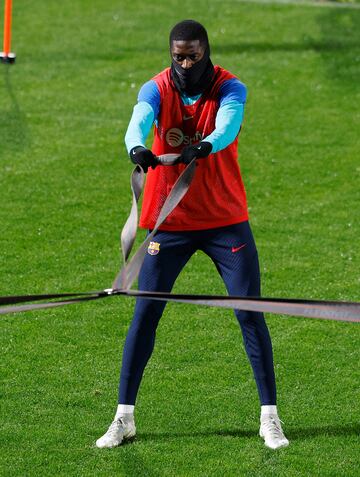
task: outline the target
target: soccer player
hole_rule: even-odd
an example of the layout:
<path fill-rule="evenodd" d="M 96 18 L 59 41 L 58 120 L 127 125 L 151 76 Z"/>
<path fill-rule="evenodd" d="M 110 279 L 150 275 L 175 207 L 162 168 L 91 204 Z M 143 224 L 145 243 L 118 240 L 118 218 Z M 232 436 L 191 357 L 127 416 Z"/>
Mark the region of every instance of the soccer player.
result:
<path fill-rule="evenodd" d="M 140 224 L 143 228 L 152 229 L 167 195 L 181 172 L 195 157 L 198 165 L 189 191 L 163 224 L 150 245 L 139 275 L 139 290 L 170 292 L 177 277 L 189 259 L 198 249 L 211 257 L 230 295 L 260 296 L 260 281 L 257 251 L 249 224 L 245 192 L 237 159 L 238 136 L 242 123 L 246 98 L 246 87 L 234 75 L 211 62 L 208 36 L 204 27 L 196 21 L 186 20 L 175 25 L 170 34 L 171 65 L 142 86 L 126 133 L 125 142 L 131 160 L 142 167 L 147 174 Z M 107 432 L 95 442 L 98 448 L 114 447 L 135 436 L 134 407 L 144 369 L 153 351 L 157 326 L 165 306 L 164 302 L 142 299 L 137 299 L 134 316 L 125 341 L 120 379 L 118 407 L 114 419 Z M 277 412 L 275 379 L 270 336 L 262 313 L 235 310 L 235 314 L 242 331 L 245 348 L 253 370 L 261 405 L 260 436 L 264 438 L 265 445 L 273 449 L 287 446 L 289 442 L 284 435 Z M 180 163 L 173 166 L 156 165 L 155 156 L 167 153 L 180 153 Z M 145 141 L 155 123 L 153 149 L 146 148 Z"/>

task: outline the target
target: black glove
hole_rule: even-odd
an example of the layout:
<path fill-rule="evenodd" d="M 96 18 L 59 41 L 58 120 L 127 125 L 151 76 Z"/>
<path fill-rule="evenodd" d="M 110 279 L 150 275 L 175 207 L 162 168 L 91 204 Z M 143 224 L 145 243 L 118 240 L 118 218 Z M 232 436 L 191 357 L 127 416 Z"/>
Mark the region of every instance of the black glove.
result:
<path fill-rule="evenodd" d="M 129 156 L 132 162 L 141 166 L 145 173 L 147 172 L 149 167 L 155 168 L 158 163 L 155 156 L 152 151 L 142 146 L 136 146 L 130 150 Z"/>
<path fill-rule="evenodd" d="M 181 163 L 188 164 L 195 158 L 202 158 L 206 157 L 211 153 L 212 149 L 212 144 L 209 142 L 203 141 L 198 144 L 187 146 L 183 149 L 178 161 Z"/>

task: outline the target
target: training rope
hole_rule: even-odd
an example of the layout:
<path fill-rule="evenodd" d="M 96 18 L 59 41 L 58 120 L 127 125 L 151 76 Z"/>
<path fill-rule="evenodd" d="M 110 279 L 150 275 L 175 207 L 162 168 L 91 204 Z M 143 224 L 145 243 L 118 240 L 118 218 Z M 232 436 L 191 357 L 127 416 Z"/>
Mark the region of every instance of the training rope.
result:
<path fill-rule="evenodd" d="M 187 192 L 190 186 L 196 171 L 196 163 L 194 159 L 182 172 L 164 203 L 154 228 L 148 235 L 130 260 L 128 260 L 135 241 L 138 224 L 138 204 L 144 184 L 144 172 L 140 166 L 136 167 L 131 176 L 132 204 L 130 214 L 121 232 L 121 247 L 123 259 L 123 265 L 116 277 L 111 289 L 86 292 L 49 294 L 4 296 L 0 298 L 0 314 L 15 313 L 57 307 L 101 299 L 113 296 L 123 296 L 208 306 L 287 315 L 352 322 L 360 322 L 360 303 L 356 302 L 305 300 L 274 298 L 180 294 L 131 290 L 131 286 L 137 278 L 149 245 L 161 225 L 175 208 Z M 157 157 L 159 164 L 169 166 L 177 163 L 178 155 L 169 154 Z M 45 303 L 36 303 L 45 300 Z"/>

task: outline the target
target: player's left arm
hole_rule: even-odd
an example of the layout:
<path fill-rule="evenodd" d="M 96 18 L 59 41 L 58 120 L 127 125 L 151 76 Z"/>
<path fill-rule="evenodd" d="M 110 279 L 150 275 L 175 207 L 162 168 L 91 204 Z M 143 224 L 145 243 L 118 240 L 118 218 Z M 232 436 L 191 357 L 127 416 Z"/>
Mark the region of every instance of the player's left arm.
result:
<path fill-rule="evenodd" d="M 219 104 L 220 106 L 216 116 L 214 131 L 208 136 L 203 139 L 204 142 L 209 142 L 212 146 L 212 153 L 215 153 L 225 148 L 233 142 L 239 133 L 243 121 L 246 98 L 246 86 L 237 79 L 234 78 L 224 82 L 220 88 L 219 95 Z"/>
<path fill-rule="evenodd" d="M 211 153 L 215 153 L 224 149 L 233 142 L 239 133 L 242 124 L 244 113 L 244 108 L 246 100 L 246 89 L 245 85 L 235 78 L 223 82 L 220 88 L 219 93 L 219 108 L 215 120 L 215 130 L 198 144 L 188 146 L 184 148 L 180 157 L 180 162 L 187 164 L 194 158 L 202 158 L 206 157 Z"/>

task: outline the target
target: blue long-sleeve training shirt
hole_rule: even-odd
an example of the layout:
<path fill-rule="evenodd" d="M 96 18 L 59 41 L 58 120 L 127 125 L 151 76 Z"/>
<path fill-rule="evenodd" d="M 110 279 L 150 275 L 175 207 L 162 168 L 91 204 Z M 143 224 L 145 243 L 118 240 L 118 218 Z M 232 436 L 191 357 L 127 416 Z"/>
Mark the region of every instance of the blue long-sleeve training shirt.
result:
<path fill-rule="evenodd" d="M 216 116 L 214 132 L 202 140 L 212 143 L 212 153 L 215 153 L 225 148 L 234 141 L 240 129 L 243 120 L 245 101 L 246 103 L 246 86 L 237 79 L 233 78 L 223 83 L 220 88 L 219 93 L 219 109 Z M 128 152 L 134 147 L 140 145 L 145 146 L 146 139 L 154 122 L 157 123 L 157 119 L 160 107 L 160 94 L 156 81 L 150 80 L 141 87 L 138 96 L 138 102 L 134 107 L 132 116 L 126 133 L 125 140 L 126 147 Z M 195 103 L 201 96 L 189 97 L 183 94 L 181 97 L 185 105 L 190 105 Z"/>

